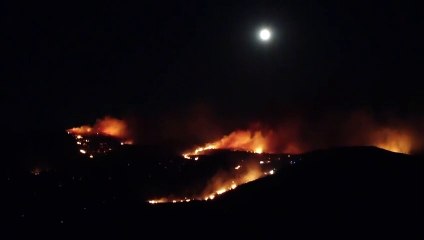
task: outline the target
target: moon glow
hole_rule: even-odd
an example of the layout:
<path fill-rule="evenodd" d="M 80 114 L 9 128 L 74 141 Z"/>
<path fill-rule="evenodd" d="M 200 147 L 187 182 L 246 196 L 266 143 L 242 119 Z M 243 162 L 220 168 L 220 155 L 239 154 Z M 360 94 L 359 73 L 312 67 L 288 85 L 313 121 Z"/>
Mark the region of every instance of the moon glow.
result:
<path fill-rule="evenodd" d="M 271 31 L 269 29 L 265 28 L 263 30 L 262 28 L 259 32 L 259 37 L 261 41 L 265 41 L 265 42 L 270 40 L 271 36 Z"/>

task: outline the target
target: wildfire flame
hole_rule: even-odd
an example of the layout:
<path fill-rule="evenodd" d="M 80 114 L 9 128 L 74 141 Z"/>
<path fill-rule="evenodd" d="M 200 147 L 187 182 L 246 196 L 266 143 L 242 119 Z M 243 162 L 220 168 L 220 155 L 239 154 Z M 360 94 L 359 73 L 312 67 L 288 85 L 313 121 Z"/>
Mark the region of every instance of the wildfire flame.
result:
<path fill-rule="evenodd" d="M 208 185 L 200 196 L 198 196 L 198 199 L 208 200 L 212 200 L 218 195 L 220 195 L 226 192 L 234 189 L 238 186 L 258 179 L 265 176 L 265 173 L 261 169 L 261 168 L 254 164 L 249 164 L 244 167 L 245 171 L 237 172 L 237 176 L 232 176 L 227 173 L 219 174 L 212 178 Z"/>
<path fill-rule="evenodd" d="M 326 121 L 312 125 L 287 123 L 288 124 L 269 128 L 259 128 L 233 131 L 219 139 L 199 146 L 183 153 L 182 156 L 187 159 L 199 160 L 207 151 L 218 149 L 227 149 L 262 154 L 258 157 L 266 155 L 261 153 L 280 153 L 284 152 L 297 153 L 328 147 L 344 145 L 350 146 L 357 145 L 373 145 L 393 152 L 410 153 L 417 143 L 416 138 L 412 131 L 406 131 L 403 124 L 398 125 L 388 124 L 382 125 L 371 117 L 360 114 L 347 122 L 339 121 Z M 172 202 L 172 203 L 189 202 L 193 200 L 207 201 L 212 200 L 223 194 L 236 188 L 241 185 L 257 179 L 276 174 L 276 169 L 265 168 L 269 161 L 260 160 L 254 164 L 238 163 L 231 167 L 233 171 L 219 174 L 210 179 L 206 187 L 200 191 L 184 197 L 165 197 L 147 201 L 152 204 Z M 119 140 L 118 145 L 132 144 L 132 139 L 130 139 L 128 127 L 125 121 L 110 117 L 106 117 L 97 121 L 93 126 L 85 125 L 67 130 L 69 134 L 72 134 L 77 142 L 80 153 L 92 159 L 99 151 L 90 148 L 91 136 L 101 135 L 115 138 Z M 105 144 L 106 152 L 111 150 L 110 146 Z M 328 122 L 332 124 L 330 128 L 326 128 Z M 344 122 L 338 125 L 334 122 Z M 34 171 L 33 175 L 40 174 Z"/>
<path fill-rule="evenodd" d="M 302 149 L 305 151 L 307 149 L 311 150 L 311 147 L 299 144 L 300 134 L 291 135 L 294 139 L 290 141 L 273 131 L 253 130 L 236 130 L 218 140 L 205 144 L 190 151 L 183 153 L 183 158 L 199 160 L 199 155 L 205 154 L 208 150 L 221 149 L 240 150 L 260 154 L 264 152 L 281 152 L 281 150 L 297 153 Z M 413 147 L 414 140 L 413 134 L 405 129 L 378 125 L 371 122 L 365 125 L 366 132 L 362 129 L 358 133 L 352 132 L 350 128 L 348 131 L 352 137 L 352 142 L 345 138 L 346 145 L 371 145 L 391 151 L 403 153 L 410 153 Z M 213 200 L 218 196 L 226 192 L 234 189 L 238 186 L 257 179 L 275 174 L 276 169 L 270 169 L 263 171 L 260 167 L 253 165 L 244 165 L 240 164 L 233 167 L 234 171 L 241 174 L 234 176 L 230 174 L 215 176 L 201 194 L 191 197 L 185 199 L 196 200 Z M 162 198 L 159 200 L 153 200 L 153 203 L 168 202 L 184 202 L 184 199 L 166 198 Z M 260 160 L 258 165 L 263 166 L 271 162 Z M 295 161 L 290 161 L 291 165 Z"/>
<path fill-rule="evenodd" d="M 102 134 L 102 135 L 114 137 L 126 141 L 131 141 L 128 136 L 129 136 L 128 127 L 125 121 L 107 116 L 105 118 L 97 120 L 94 126 L 83 125 L 83 126 L 72 128 L 67 130 L 68 133 L 76 136 L 80 136 L 79 139 L 83 136 L 98 134 Z"/>
<path fill-rule="evenodd" d="M 374 145 L 380 148 L 382 148 L 393 152 L 404 153 L 410 153 L 410 152 L 412 148 L 412 144 L 413 140 L 411 136 L 408 132 L 394 129 L 385 128 L 380 130 L 375 133 L 373 137 Z"/>
<path fill-rule="evenodd" d="M 307 151 L 316 150 L 315 144 L 320 147 L 328 147 L 342 145 L 352 146 L 359 145 L 369 145 L 374 146 L 394 152 L 404 153 L 409 154 L 419 142 L 411 132 L 403 128 L 398 128 L 391 126 L 381 126 L 370 123 L 364 123 L 364 129 L 359 129 L 356 133 L 354 127 L 350 127 L 347 130 L 339 131 L 348 133 L 345 137 L 339 140 L 336 145 L 331 143 L 325 144 L 326 139 L 323 139 L 323 143 L 312 142 L 308 142 L 303 139 L 301 133 L 297 134 L 291 134 L 291 140 L 284 136 L 285 131 L 243 130 L 234 131 L 218 140 L 208 143 L 189 151 L 184 152 L 182 156 L 187 159 L 195 159 L 197 155 L 205 154 L 208 150 L 221 149 L 225 149 L 245 151 L 260 154 L 265 152 L 270 153 L 282 153 L 286 152 L 293 153 L 299 153 Z M 335 132 L 339 129 L 335 127 Z"/>
<path fill-rule="evenodd" d="M 173 197 L 153 199 L 147 202 L 151 204 L 166 203 L 176 203 L 189 202 L 194 200 L 201 201 L 206 201 L 213 200 L 219 196 L 227 192 L 235 189 L 239 186 L 266 176 L 275 174 L 276 168 L 269 170 L 264 171 L 259 162 L 252 162 L 250 161 L 243 165 L 238 165 L 233 168 L 237 171 L 221 172 L 217 174 L 209 181 L 207 185 L 201 193 L 202 194 L 196 194 L 192 196 L 181 197 L 179 198 Z M 271 163 L 268 160 L 267 163 Z"/>
<path fill-rule="evenodd" d="M 219 149 L 226 149 L 239 150 L 257 153 L 260 154 L 268 150 L 267 147 L 269 139 L 265 137 L 262 131 L 237 130 L 212 143 L 208 143 L 191 151 L 183 153 L 183 157 L 187 159 L 191 159 L 191 156 L 198 155 L 208 150 Z"/>
<path fill-rule="evenodd" d="M 104 154 L 110 151 L 114 148 L 116 144 L 111 144 L 111 142 L 103 138 L 113 139 L 122 145 L 129 144 L 133 144 L 133 140 L 129 136 L 129 132 L 128 127 L 125 121 L 107 116 L 105 118 L 97 120 L 93 126 L 84 125 L 79 127 L 75 127 L 67 130 L 67 132 L 75 137 L 76 143 L 80 147 L 79 152 L 84 155 L 86 155 L 90 158 L 94 158 L 95 154 Z"/>

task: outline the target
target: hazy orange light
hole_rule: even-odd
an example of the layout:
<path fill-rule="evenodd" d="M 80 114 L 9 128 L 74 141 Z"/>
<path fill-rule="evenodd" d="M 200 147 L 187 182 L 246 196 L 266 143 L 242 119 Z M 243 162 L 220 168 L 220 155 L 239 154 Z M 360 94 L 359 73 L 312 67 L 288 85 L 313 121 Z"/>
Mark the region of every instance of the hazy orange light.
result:
<path fill-rule="evenodd" d="M 183 153 L 183 157 L 187 159 L 191 159 L 190 156 L 198 155 L 208 150 L 219 149 L 227 149 L 240 150 L 252 152 L 260 154 L 265 151 L 269 140 L 265 137 L 263 135 L 261 131 L 238 130 L 233 132 L 214 142 L 206 144 L 191 151 Z"/>
<path fill-rule="evenodd" d="M 372 138 L 375 146 L 394 152 L 403 153 L 410 153 L 412 146 L 413 140 L 411 136 L 407 131 L 403 131 L 396 129 L 385 128 L 374 132 Z"/>
<path fill-rule="evenodd" d="M 94 126 L 82 125 L 84 126 L 76 127 L 67 130 L 68 134 L 76 135 L 74 136 L 78 139 L 82 139 L 84 135 L 85 136 L 92 135 L 98 135 L 99 133 L 103 135 L 110 136 L 123 140 L 121 144 L 132 144 L 133 142 L 129 137 L 129 132 L 127 123 L 125 121 L 107 116 L 105 118 L 97 120 Z"/>

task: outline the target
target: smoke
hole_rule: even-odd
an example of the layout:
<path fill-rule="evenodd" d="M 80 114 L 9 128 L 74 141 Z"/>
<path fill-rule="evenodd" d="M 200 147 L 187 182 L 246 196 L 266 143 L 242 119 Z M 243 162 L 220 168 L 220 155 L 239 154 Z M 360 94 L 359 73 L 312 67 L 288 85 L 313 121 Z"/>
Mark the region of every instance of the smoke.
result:
<path fill-rule="evenodd" d="M 224 129 L 226 124 L 227 118 L 225 121 L 214 114 L 210 107 L 205 105 L 199 104 L 194 106 L 188 107 L 182 110 L 181 109 L 173 111 L 149 114 L 138 116 L 132 125 L 132 129 L 137 129 L 135 141 L 135 143 L 143 145 L 153 145 L 164 146 L 172 149 L 176 151 L 181 151 L 202 142 L 210 141 L 212 139 L 216 139 L 220 137 L 225 133 Z"/>
<path fill-rule="evenodd" d="M 125 121 L 107 116 L 101 120 L 97 120 L 95 126 L 94 124 L 94 129 L 106 135 L 114 136 L 115 137 L 128 140 L 130 137 L 130 132 L 128 123 Z"/>
<path fill-rule="evenodd" d="M 249 127 L 243 129 L 239 128 L 207 143 L 198 143 L 196 149 L 192 149 L 185 152 L 186 156 L 198 154 L 205 149 L 235 149 L 255 152 L 288 153 L 300 153 L 320 149 L 343 146 L 374 146 L 395 152 L 408 153 L 414 153 L 422 151 L 423 147 L 423 138 L 419 133 L 424 130 L 423 120 L 417 119 L 402 119 L 391 116 L 382 118 L 381 116 L 378 118 L 369 112 L 363 111 L 356 111 L 347 113 L 336 113 L 322 114 L 318 116 L 310 117 L 306 115 L 298 115 L 294 117 L 282 118 L 280 120 L 256 122 Z"/>
<path fill-rule="evenodd" d="M 193 153 L 197 149 L 236 149 L 254 152 L 287 153 L 300 153 L 320 149 L 342 146 L 375 146 L 396 152 L 409 153 L 423 152 L 424 140 L 420 133 L 424 132 L 424 117 L 404 118 L 388 114 L 384 115 L 362 110 L 346 112 L 332 112 L 313 114 L 303 113 L 293 114 L 293 112 L 287 113 L 287 117 L 270 118 L 244 119 L 235 119 L 228 116 L 221 116 L 205 105 L 197 105 L 182 111 L 176 111 L 149 116 L 135 117 L 131 121 L 118 119 L 108 116 L 98 120 L 93 126 L 83 126 L 67 130 L 75 134 L 93 134 L 97 132 L 116 137 L 124 141 L 133 140 L 138 144 L 145 145 L 157 145 L 170 147 L 180 152 Z"/>
<path fill-rule="evenodd" d="M 223 171 L 219 172 L 211 178 L 202 193 L 199 199 L 206 199 L 208 198 L 213 199 L 216 194 L 221 194 L 225 192 L 233 189 L 240 185 L 253 181 L 264 176 L 263 171 L 256 162 L 250 161 L 245 164 L 239 171 Z"/>
<path fill-rule="evenodd" d="M 378 118 L 370 113 L 365 111 L 358 111 L 342 114 L 334 114 L 324 115 L 311 121 L 306 121 L 296 127 L 293 127 L 295 135 L 293 144 L 299 148 L 303 152 L 317 149 L 340 146 L 375 146 L 396 152 L 409 153 L 420 151 L 422 148 L 423 138 L 417 134 L 423 129 L 422 122 L 412 119 L 401 119 L 393 117 Z M 277 135 L 282 136 L 287 128 L 283 128 Z"/>
<path fill-rule="evenodd" d="M 228 169 L 221 169 L 210 178 L 201 189 L 195 190 L 193 192 L 182 195 L 172 195 L 165 197 L 149 200 L 148 202 L 152 204 L 173 202 L 171 203 L 187 202 L 194 200 L 206 200 L 204 201 L 212 200 L 222 194 L 235 189 L 239 186 L 258 179 L 264 177 L 269 174 L 274 174 L 275 168 L 270 171 L 263 169 L 257 159 L 252 158 L 250 159 L 242 160 L 236 167 Z"/>

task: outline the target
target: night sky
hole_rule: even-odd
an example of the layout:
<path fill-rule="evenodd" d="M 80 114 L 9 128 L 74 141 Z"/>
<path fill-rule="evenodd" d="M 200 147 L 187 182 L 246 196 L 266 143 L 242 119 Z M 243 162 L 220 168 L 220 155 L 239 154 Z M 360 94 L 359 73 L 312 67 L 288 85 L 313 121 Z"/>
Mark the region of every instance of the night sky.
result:
<path fill-rule="evenodd" d="M 326 112 L 352 111 L 363 108 L 377 115 L 388 112 L 398 117 L 415 117 L 423 114 L 423 95 L 418 83 L 421 79 L 422 47 L 421 35 L 422 27 L 421 9 L 413 5 L 411 1 L 393 3 L 386 1 L 329 1 L 332 3 L 312 1 L 262 1 L 253 2 L 182 1 L 174 2 L 144 1 L 131 5 L 104 3 L 64 4 L 18 3 L 2 4 L 2 35 L 6 40 L 4 55 L 5 74 L 4 88 L 6 97 L 4 103 L 11 131 L 30 130 L 61 129 L 83 123 L 92 123 L 95 119 L 108 115 L 121 117 L 132 116 L 151 118 L 169 114 L 184 115 L 192 109 L 206 109 L 220 118 L 251 120 L 279 118 L 294 112 L 307 112 L 314 116 Z M 267 43 L 258 42 L 257 32 L 264 25 L 273 30 L 273 39 Z"/>

